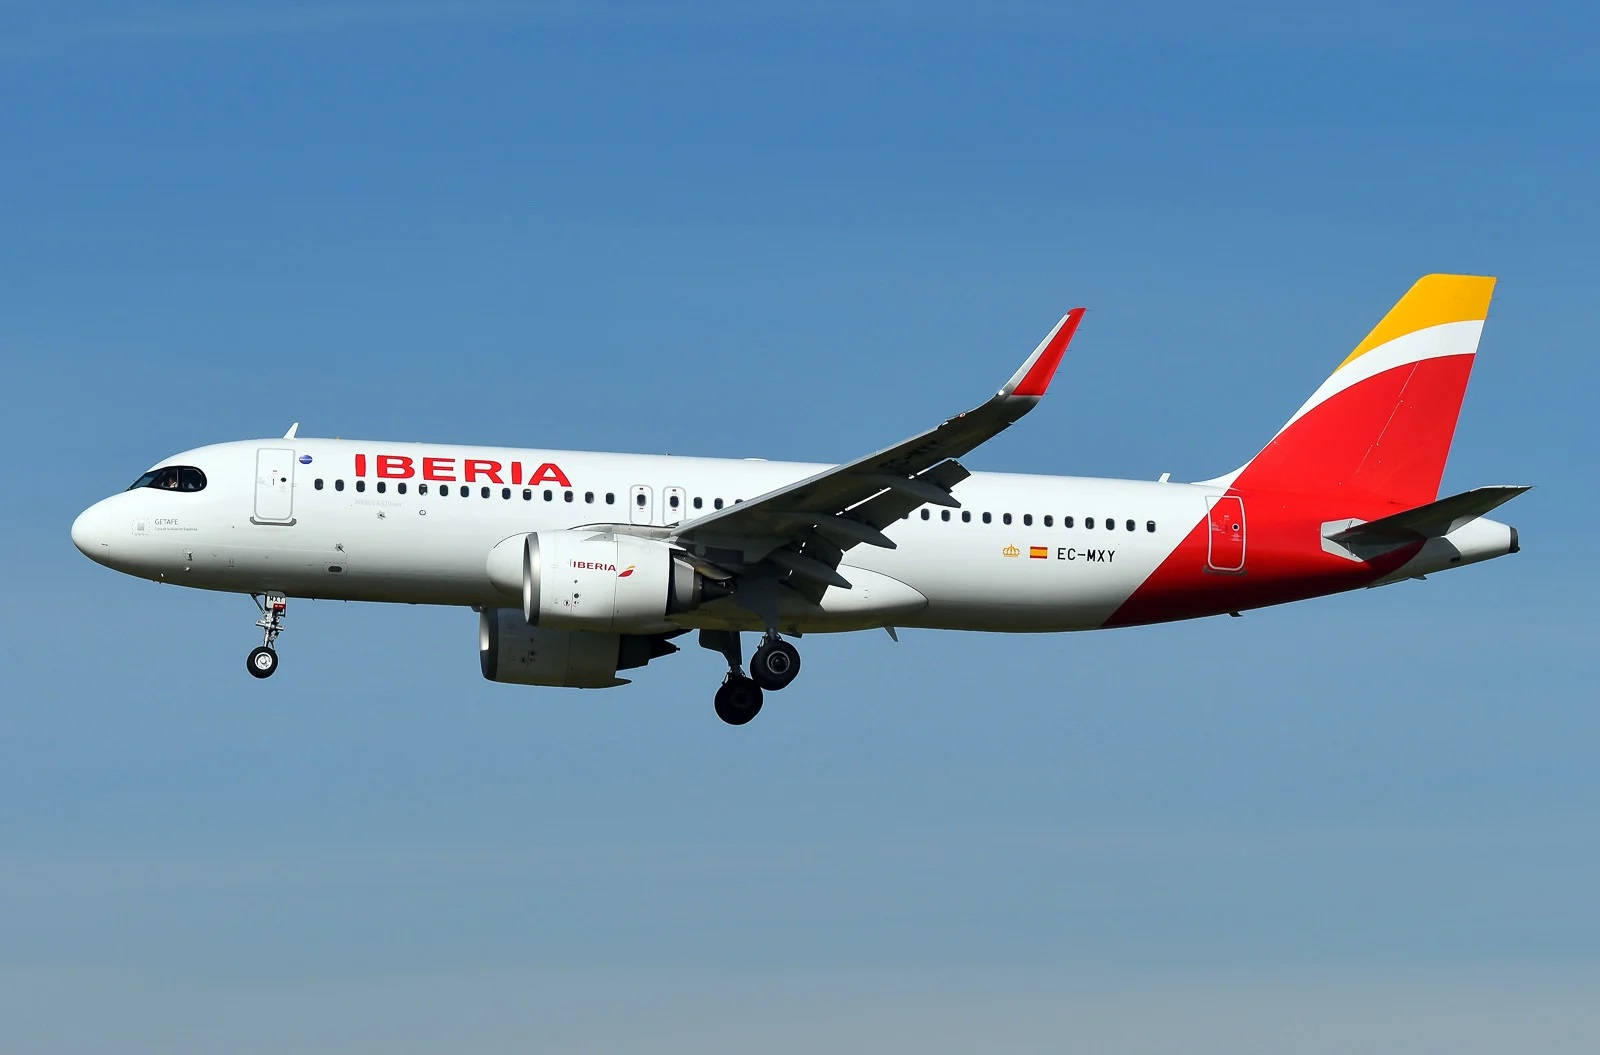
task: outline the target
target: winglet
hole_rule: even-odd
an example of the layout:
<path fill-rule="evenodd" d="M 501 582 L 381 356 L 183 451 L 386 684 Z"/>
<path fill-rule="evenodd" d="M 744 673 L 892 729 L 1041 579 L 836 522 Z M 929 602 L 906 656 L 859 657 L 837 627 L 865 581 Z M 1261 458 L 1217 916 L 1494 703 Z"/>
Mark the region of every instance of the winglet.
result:
<path fill-rule="evenodd" d="M 298 421 L 293 423 L 285 433 L 283 438 L 288 439 L 297 438 L 297 431 L 300 423 Z"/>
<path fill-rule="evenodd" d="M 1039 398 L 1044 395 L 1083 316 L 1085 308 L 1077 307 L 1068 312 L 1056 325 L 1000 391 L 998 395 Z"/>

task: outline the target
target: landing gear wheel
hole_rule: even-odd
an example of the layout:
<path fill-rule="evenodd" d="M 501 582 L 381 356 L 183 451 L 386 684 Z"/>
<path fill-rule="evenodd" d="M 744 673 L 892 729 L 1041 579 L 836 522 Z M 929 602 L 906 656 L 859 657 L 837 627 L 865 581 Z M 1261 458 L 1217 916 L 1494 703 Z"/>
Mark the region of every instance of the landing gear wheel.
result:
<path fill-rule="evenodd" d="M 273 646 L 283 631 L 287 600 L 283 593 L 269 592 L 263 596 L 251 595 L 262 615 L 255 625 L 263 631 L 263 644 L 252 650 L 247 657 L 247 669 L 252 676 L 259 679 L 270 677 L 278 668 L 278 657 Z"/>
<path fill-rule="evenodd" d="M 751 659 L 750 670 L 752 678 L 763 690 L 778 691 L 789 685 L 800 672 L 800 656 L 798 650 L 791 644 L 781 639 L 771 638 L 758 647 Z"/>
<path fill-rule="evenodd" d="M 266 646 L 258 646 L 250 652 L 247 658 L 247 668 L 250 674 L 259 679 L 267 678 L 275 672 L 278 666 L 278 657 L 274 649 Z"/>
<path fill-rule="evenodd" d="M 718 717 L 729 725 L 743 725 L 752 720 L 760 711 L 763 701 L 763 692 L 755 682 L 739 673 L 731 673 L 715 694 L 714 705 Z"/>

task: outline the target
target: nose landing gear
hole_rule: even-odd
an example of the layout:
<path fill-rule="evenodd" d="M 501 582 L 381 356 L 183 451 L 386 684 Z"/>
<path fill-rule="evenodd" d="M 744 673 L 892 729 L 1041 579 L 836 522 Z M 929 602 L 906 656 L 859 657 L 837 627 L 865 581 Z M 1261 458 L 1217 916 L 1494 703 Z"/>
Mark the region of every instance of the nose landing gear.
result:
<path fill-rule="evenodd" d="M 249 652 L 247 659 L 247 669 L 251 675 L 259 679 L 267 678 L 277 670 L 279 662 L 274 646 L 277 638 L 283 631 L 287 600 L 284 594 L 268 593 L 263 596 L 252 594 L 252 598 L 263 616 L 256 624 L 264 632 L 264 643 Z"/>

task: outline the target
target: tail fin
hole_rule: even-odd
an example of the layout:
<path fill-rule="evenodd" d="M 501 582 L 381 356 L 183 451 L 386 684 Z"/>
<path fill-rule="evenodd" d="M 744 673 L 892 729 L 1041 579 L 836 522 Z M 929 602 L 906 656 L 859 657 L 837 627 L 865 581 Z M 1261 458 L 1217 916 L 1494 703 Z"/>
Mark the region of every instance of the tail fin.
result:
<path fill-rule="evenodd" d="M 1495 282 L 1493 277 L 1435 274 L 1421 277 L 1256 457 L 1243 467 L 1217 481 L 1237 488 L 1339 494 L 1415 507 L 1435 500 Z"/>

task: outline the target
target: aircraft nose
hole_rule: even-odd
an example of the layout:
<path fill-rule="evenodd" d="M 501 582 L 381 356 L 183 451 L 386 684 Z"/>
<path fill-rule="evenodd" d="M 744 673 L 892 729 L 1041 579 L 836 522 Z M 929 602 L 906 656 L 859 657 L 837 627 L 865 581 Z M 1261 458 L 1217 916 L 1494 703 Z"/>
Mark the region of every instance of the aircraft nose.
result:
<path fill-rule="evenodd" d="M 109 555 L 109 535 L 105 502 L 99 502 L 83 511 L 72 523 L 71 537 L 74 544 L 84 555 L 103 564 Z"/>

